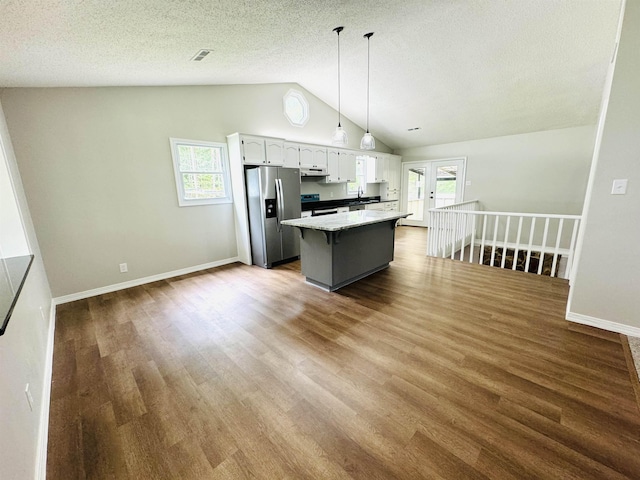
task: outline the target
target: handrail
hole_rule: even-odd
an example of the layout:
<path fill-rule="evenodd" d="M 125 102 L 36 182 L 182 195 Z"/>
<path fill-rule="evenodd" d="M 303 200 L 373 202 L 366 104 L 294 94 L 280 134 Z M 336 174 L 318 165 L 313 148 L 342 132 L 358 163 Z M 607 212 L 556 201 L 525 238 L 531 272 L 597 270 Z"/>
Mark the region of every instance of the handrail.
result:
<path fill-rule="evenodd" d="M 542 214 L 518 212 L 505 212 L 483 211 L 453 210 L 445 210 L 445 209 L 452 206 L 429 209 L 428 212 L 435 212 L 446 211 L 447 213 L 479 215 L 489 215 L 506 216 L 530 218 L 534 217 L 539 218 L 566 219 L 581 219 L 582 215 L 558 214 Z M 455 204 L 459 206 L 463 204 Z"/>

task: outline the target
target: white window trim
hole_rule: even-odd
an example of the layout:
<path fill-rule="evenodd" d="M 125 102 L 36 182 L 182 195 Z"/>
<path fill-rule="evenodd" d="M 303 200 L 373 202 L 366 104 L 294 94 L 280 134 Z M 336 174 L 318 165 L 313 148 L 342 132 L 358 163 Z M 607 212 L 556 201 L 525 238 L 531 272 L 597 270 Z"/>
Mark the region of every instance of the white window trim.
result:
<path fill-rule="evenodd" d="M 190 206 L 220 204 L 228 204 L 233 202 L 232 195 L 230 176 L 229 157 L 226 143 L 211 142 L 205 141 L 176 138 L 170 138 L 171 152 L 179 207 Z M 186 173 L 180 171 L 178 145 L 201 146 L 206 147 L 219 148 L 221 153 L 224 184 L 225 191 L 227 196 L 223 198 L 195 199 L 185 199 L 184 185 L 182 181 L 182 173 Z"/>
<path fill-rule="evenodd" d="M 289 122 L 292 126 L 300 127 L 304 127 L 308 121 L 310 116 L 309 104 L 306 98 L 303 93 L 299 91 L 294 89 L 290 89 L 283 97 L 283 112 L 285 116 Z M 287 100 L 290 96 L 294 98 L 302 105 L 303 111 L 303 119 L 300 121 L 294 121 L 287 110 Z"/>

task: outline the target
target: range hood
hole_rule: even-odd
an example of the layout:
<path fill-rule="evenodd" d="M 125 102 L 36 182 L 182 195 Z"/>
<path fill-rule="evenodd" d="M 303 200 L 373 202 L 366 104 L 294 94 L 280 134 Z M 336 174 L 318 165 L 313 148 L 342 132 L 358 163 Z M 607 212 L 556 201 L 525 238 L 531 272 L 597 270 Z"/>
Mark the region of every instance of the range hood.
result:
<path fill-rule="evenodd" d="M 312 168 L 306 167 L 300 167 L 301 176 L 306 177 L 324 177 L 328 176 L 328 172 L 326 167 L 316 167 Z"/>

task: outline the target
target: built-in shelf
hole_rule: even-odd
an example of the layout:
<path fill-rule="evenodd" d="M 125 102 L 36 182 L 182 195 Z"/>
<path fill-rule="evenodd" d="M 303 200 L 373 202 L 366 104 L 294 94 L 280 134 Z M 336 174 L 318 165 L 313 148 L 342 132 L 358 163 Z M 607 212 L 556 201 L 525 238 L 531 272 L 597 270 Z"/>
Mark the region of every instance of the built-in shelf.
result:
<path fill-rule="evenodd" d="M 0 335 L 4 335 L 13 310 L 25 281 L 35 255 L 25 255 L 16 257 L 4 258 L 0 258 L 0 319 L 2 319 L 2 323 L 0 327 Z"/>

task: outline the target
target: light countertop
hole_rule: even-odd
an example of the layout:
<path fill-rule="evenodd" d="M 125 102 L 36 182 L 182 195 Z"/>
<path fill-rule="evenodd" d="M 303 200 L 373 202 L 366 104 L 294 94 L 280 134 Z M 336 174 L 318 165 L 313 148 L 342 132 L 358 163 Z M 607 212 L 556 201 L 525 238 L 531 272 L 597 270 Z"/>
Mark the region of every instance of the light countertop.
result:
<path fill-rule="evenodd" d="M 326 231 L 336 231 L 345 230 L 382 222 L 395 220 L 408 217 L 412 213 L 406 213 L 394 211 L 361 210 L 349 212 L 295 219 L 283 220 L 281 224 L 295 227 Z"/>

